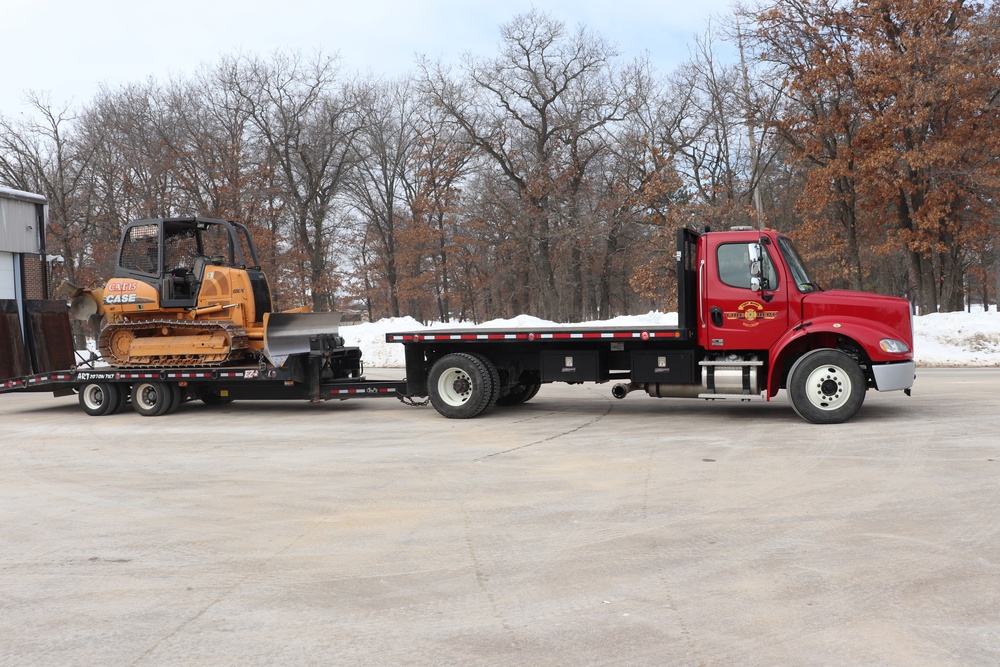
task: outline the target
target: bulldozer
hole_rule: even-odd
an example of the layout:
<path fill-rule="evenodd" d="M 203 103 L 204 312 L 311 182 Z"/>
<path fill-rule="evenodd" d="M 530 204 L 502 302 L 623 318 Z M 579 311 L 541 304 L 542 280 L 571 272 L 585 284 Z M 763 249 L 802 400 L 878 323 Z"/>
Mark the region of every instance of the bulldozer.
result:
<path fill-rule="evenodd" d="M 243 223 L 202 217 L 142 219 L 127 224 L 122 233 L 113 277 L 101 288 L 63 287 L 59 293 L 70 300 L 70 315 L 76 319 L 99 323 L 98 348 L 105 361 L 115 367 L 199 367 L 231 365 L 264 358 L 275 366 L 281 367 L 289 356 L 310 350 L 310 336 L 336 334 L 340 317 L 339 313 L 311 313 L 307 307 L 272 313 L 271 293 L 248 228 Z"/>

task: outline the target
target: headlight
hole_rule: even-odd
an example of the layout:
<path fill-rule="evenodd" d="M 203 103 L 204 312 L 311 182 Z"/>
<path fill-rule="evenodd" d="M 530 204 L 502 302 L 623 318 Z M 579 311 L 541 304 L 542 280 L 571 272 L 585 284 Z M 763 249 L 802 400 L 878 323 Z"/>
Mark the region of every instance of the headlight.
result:
<path fill-rule="evenodd" d="M 909 347 L 904 342 L 894 339 L 887 338 L 880 341 L 880 346 L 883 351 L 890 353 L 895 353 L 900 354 L 910 352 Z"/>

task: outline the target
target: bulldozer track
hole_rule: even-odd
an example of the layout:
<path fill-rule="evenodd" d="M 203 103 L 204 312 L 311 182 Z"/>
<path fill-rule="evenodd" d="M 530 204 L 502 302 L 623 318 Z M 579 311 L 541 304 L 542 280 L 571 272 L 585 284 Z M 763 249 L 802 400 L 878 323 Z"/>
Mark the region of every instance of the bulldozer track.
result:
<path fill-rule="evenodd" d="M 150 366 L 181 367 L 218 366 L 243 360 L 254 353 L 244 328 L 225 321 L 184 321 L 165 319 L 136 322 L 126 322 L 110 324 L 103 329 L 99 337 L 98 346 L 104 361 L 119 367 L 143 367 Z M 226 343 L 223 348 L 206 346 L 206 351 L 182 354 L 131 354 L 129 343 L 134 341 L 159 337 L 165 342 L 172 337 L 204 337 L 207 341 L 221 332 L 226 336 Z"/>

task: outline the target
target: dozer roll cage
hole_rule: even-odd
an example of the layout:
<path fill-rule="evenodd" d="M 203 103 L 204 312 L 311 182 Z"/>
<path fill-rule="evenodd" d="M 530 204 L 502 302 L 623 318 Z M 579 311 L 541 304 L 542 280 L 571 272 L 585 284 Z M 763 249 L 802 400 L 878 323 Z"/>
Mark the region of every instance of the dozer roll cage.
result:
<path fill-rule="evenodd" d="M 270 297 L 261 271 L 260 262 L 248 228 L 242 223 L 203 217 L 142 219 L 129 223 L 123 230 L 114 277 L 135 279 L 155 286 L 161 297 L 161 305 L 165 307 L 191 307 L 196 298 L 206 265 L 224 266 L 248 271 L 258 306 L 265 306 L 259 312 L 270 311 Z"/>

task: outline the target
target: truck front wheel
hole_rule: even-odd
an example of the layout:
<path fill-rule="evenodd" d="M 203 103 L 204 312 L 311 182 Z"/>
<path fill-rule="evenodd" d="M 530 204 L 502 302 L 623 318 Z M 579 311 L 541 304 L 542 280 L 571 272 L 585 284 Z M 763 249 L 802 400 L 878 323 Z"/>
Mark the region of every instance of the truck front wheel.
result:
<path fill-rule="evenodd" d="M 799 416 L 812 423 L 823 424 L 843 423 L 853 417 L 863 404 L 867 387 L 865 375 L 854 358 L 843 352 L 832 349 L 820 349 L 809 352 L 798 359 L 789 371 L 787 387 L 792 407 Z"/>
<path fill-rule="evenodd" d="M 476 356 L 463 353 L 453 353 L 442 357 L 432 366 L 428 379 L 428 395 L 434 408 L 445 417 L 461 419 L 474 417 L 490 406 L 494 398 L 494 391 L 492 374 L 483 361 Z"/>
<path fill-rule="evenodd" d="M 514 386 L 506 393 L 501 395 L 495 403 L 500 406 L 515 406 L 527 402 L 537 394 L 541 386 L 539 382 L 523 382 Z"/>

